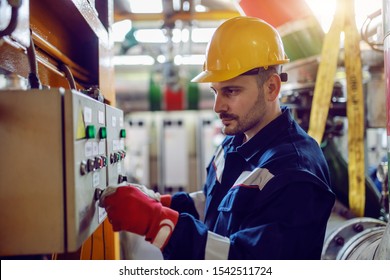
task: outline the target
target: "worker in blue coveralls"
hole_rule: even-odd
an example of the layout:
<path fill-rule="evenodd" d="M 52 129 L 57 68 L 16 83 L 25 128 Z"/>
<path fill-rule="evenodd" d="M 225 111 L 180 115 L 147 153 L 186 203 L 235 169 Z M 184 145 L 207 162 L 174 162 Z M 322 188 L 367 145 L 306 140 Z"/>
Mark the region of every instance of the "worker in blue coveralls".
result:
<path fill-rule="evenodd" d="M 128 183 L 106 188 L 100 199 L 100 206 L 105 207 L 114 231 L 126 231 L 145 236 L 146 240 L 160 248 L 165 259 L 309 259 L 320 259 L 327 224 L 335 199 L 331 189 L 327 163 L 319 146 L 294 120 L 289 109 L 279 104 L 279 94 L 282 82 L 286 80 L 286 74 L 281 72 L 281 65 L 288 62 L 280 36 L 272 26 L 257 18 L 241 16 L 227 20 L 218 27 L 208 45 L 203 71 L 191 81 L 209 84 L 215 98 L 214 109 L 221 120 L 226 137 L 213 156 L 207 169 L 207 178 L 202 191 L 194 193 L 179 192 L 172 195 L 161 195 L 139 185 Z"/>

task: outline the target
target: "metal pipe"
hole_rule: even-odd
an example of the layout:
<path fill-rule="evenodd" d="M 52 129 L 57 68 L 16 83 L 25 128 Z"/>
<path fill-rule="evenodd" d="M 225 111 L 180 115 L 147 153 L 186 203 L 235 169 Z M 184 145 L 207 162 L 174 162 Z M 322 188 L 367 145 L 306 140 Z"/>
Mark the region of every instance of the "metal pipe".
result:
<path fill-rule="evenodd" d="M 374 256 L 376 246 L 371 246 L 380 243 L 378 242 L 383 234 L 386 223 L 380 220 L 372 218 L 364 217 L 353 218 L 345 221 L 340 220 L 337 214 L 332 214 L 328 224 L 337 220 L 338 226 L 336 229 L 327 234 L 324 244 L 321 258 L 325 260 L 336 259 L 373 259 L 373 254 Z M 363 256 L 360 252 L 364 252 Z M 374 250 L 369 249 L 374 247 Z"/>

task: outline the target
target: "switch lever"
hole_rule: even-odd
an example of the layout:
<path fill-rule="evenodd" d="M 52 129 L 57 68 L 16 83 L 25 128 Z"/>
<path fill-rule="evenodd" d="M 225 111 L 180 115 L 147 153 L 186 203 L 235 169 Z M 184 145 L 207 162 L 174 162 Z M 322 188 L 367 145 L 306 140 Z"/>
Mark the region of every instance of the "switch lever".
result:
<path fill-rule="evenodd" d="M 102 196 L 102 194 L 104 190 L 100 189 L 101 188 L 96 188 L 94 193 L 94 197 L 95 201 L 99 201 L 101 196 Z"/>

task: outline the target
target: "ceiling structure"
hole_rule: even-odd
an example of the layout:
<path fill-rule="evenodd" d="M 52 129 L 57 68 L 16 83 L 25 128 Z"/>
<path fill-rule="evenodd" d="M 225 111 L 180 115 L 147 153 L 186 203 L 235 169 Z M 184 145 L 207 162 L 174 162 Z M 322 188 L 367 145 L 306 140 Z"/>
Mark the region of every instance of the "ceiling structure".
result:
<path fill-rule="evenodd" d="M 132 32 L 126 34 L 128 41 L 115 42 L 114 52 L 119 63 L 115 66 L 116 76 L 116 87 L 117 103 L 126 112 L 137 110 L 147 110 L 148 104 L 148 95 L 151 76 L 157 79 L 157 83 L 164 83 L 164 77 L 158 78 L 167 66 L 174 67 L 176 72 L 184 82 L 188 82 L 193 74 L 201 70 L 205 51 L 209 38 L 216 27 L 224 20 L 243 14 L 237 1 L 233 0 L 161 0 L 162 12 L 134 12 L 129 0 L 114 0 L 114 24 L 130 20 Z M 177 58 L 188 59 L 198 56 L 198 62 L 178 65 L 170 65 L 167 61 L 172 60 L 177 64 Z M 183 39 L 183 36 L 192 36 L 202 32 L 206 39 L 199 40 Z M 154 34 L 159 31 L 156 35 L 149 35 L 150 40 L 143 41 L 139 38 L 142 32 L 147 33 Z M 124 62 L 128 59 L 137 59 L 147 58 L 145 62 L 141 61 L 128 64 Z M 208 103 L 207 99 L 211 97 L 208 90 L 201 91 L 206 97 L 201 99 Z M 151 0 L 134 0 L 150 6 Z M 161 37 L 165 36 L 166 40 L 159 41 L 157 34 Z"/>
<path fill-rule="evenodd" d="M 312 6 L 323 6 L 322 10 L 330 10 L 325 19 L 331 22 L 334 9 L 335 1 L 295 0 L 161 0 L 161 12 L 150 12 L 151 3 L 159 0 L 114 0 L 114 25 L 126 21 L 132 24 L 126 31 L 126 40 L 115 42 L 114 52 L 118 63 L 115 67 L 116 75 L 116 90 L 118 104 L 122 104 L 122 108 L 125 112 L 148 109 L 147 100 L 151 76 L 161 74 L 166 66 L 173 67 L 176 74 L 187 83 L 197 73 L 201 71 L 207 43 L 216 27 L 225 20 L 234 16 L 245 15 L 262 18 L 279 30 L 285 45 L 286 51 L 292 61 L 320 53 L 324 31 L 318 15 L 313 15 Z M 211 97 L 208 88 L 201 89 L 201 100 L 205 100 L 207 108 Z M 143 12 L 135 12 L 129 1 L 134 1 L 143 5 Z M 140 38 L 141 32 L 146 32 L 150 40 L 143 41 Z M 202 40 L 192 40 L 192 37 L 199 33 L 203 36 Z M 164 76 L 156 83 L 164 83 Z M 157 36 L 165 37 L 165 40 L 158 40 Z M 381 0 L 371 0 L 377 4 Z M 147 62 L 135 59 L 143 59 L 147 58 Z M 198 62 L 189 59 L 196 57 Z M 367 8 L 362 13 L 369 13 Z M 185 59 L 191 62 L 185 64 Z M 132 59 L 133 63 L 126 63 Z M 307 4 L 311 2 L 311 7 Z"/>
<path fill-rule="evenodd" d="M 114 20 L 115 22 L 120 20 L 129 19 L 136 22 L 151 22 L 158 23 L 159 21 L 180 20 L 190 21 L 195 20 L 205 20 L 210 21 L 217 20 L 221 20 L 239 15 L 239 6 L 237 1 L 233 0 L 161 0 L 163 12 L 161 13 L 152 13 L 148 12 L 142 13 L 134 13 L 131 8 L 130 1 L 126 0 L 114 0 L 114 13 L 115 11 Z M 200 12 L 196 10 L 196 6 L 201 6 L 205 9 Z M 142 1 L 146 6 L 149 1 Z"/>

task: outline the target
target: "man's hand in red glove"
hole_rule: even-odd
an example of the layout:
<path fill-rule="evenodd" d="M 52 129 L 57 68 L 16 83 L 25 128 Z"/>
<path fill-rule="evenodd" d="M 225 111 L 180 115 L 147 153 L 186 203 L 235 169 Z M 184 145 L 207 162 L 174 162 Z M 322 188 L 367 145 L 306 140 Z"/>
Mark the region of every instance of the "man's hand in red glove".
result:
<path fill-rule="evenodd" d="M 152 190 L 143 185 L 132 183 L 125 182 L 120 184 L 116 187 L 123 186 L 128 186 L 130 185 L 137 188 L 151 198 L 158 201 L 162 203 L 163 206 L 170 207 L 172 198 L 173 197 L 169 194 L 160 195 L 160 193 L 156 192 L 155 192 Z"/>
<path fill-rule="evenodd" d="M 175 211 L 162 205 L 159 201 L 151 198 L 139 189 L 130 185 L 117 187 L 107 187 L 100 199 L 100 206 L 106 209 L 109 220 L 113 227 L 113 231 L 120 231 L 125 230 L 140 235 L 145 236 L 145 239 L 162 250 L 167 243 L 177 223 L 179 214 Z"/>

